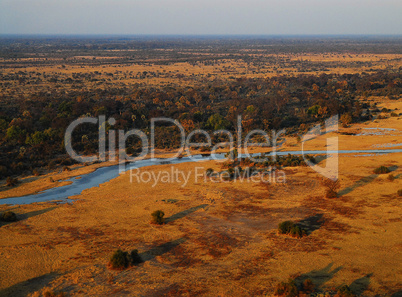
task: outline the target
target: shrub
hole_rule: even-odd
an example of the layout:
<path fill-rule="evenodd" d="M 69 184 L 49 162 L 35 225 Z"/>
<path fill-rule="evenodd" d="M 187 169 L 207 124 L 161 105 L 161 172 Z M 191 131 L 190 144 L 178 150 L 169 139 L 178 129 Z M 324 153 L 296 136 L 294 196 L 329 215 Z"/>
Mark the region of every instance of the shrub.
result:
<path fill-rule="evenodd" d="M 109 264 L 109 266 L 113 269 L 122 269 L 127 268 L 129 263 L 128 260 L 128 253 L 123 251 L 119 249 L 114 253 L 110 259 Z"/>
<path fill-rule="evenodd" d="M 397 195 L 401 197 L 402 197 L 402 189 L 401 189 L 397 191 Z"/>
<path fill-rule="evenodd" d="M 377 168 L 373 171 L 376 174 L 385 174 L 390 172 L 389 168 L 385 166 L 381 166 Z"/>
<path fill-rule="evenodd" d="M 291 221 L 285 221 L 281 223 L 280 223 L 278 227 L 280 235 L 281 234 L 288 234 L 290 231 L 292 227 L 293 229 L 294 223 Z"/>
<path fill-rule="evenodd" d="M 38 169 L 34 169 L 33 171 L 33 175 L 38 176 L 42 175 L 41 174 L 39 170 Z"/>
<path fill-rule="evenodd" d="M 305 230 L 304 230 L 298 226 L 296 225 L 294 225 L 290 230 L 289 235 L 293 236 L 294 237 L 303 237 L 301 236 L 305 235 Z"/>
<path fill-rule="evenodd" d="M 337 191 L 340 187 L 340 183 L 339 180 L 334 181 L 331 179 L 323 179 L 322 183 L 324 187 L 326 187 L 325 197 L 328 198 L 334 198 L 338 197 Z"/>
<path fill-rule="evenodd" d="M 123 251 L 119 248 L 112 256 L 109 261 L 108 266 L 112 269 L 118 269 L 120 270 L 125 269 L 131 266 L 136 265 L 143 262 L 136 249 L 132 251 L 130 253 Z"/>
<path fill-rule="evenodd" d="M 297 287 L 294 281 L 290 279 L 288 282 L 282 282 L 277 285 L 274 294 L 277 296 L 296 297 L 298 296 L 299 292 Z"/>
<path fill-rule="evenodd" d="M 71 171 L 71 170 L 68 166 L 64 166 L 63 169 L 63 171 Z"/>
<path fill-rule="evenodd" d="M 140 255 L 139 256 L 138 251 L 139 250 L 135 249 L 131 251 L 130 255 L 131 261 L 131 265 L 136 265 L 142 263 L 143 261 Z"/>
<path fill-rule="evenodd" d="M 12 222 L 17 221 L 17 217 L 15 213 L 11 211 L 7 211 L 2 214 L 1 213 L 0 219 L 1 221 L 8 222 Z"/>
<path fill-rule="evenodd" d="M 16 178 L 8 177 L 6 181 L 6 185 L 9 187 L 12 187 L 17 185 L 18 183 L 18 179 Z"/>
<path fill-rule="evenodd" d="M 209 168 L 207 169 L 205 174 L 207 175 L 205 176 L 209 176 L 215 171 L 211 168 Z"/>
<path fill-rule="evenodd" d="M 281 223 L 280 223 L 278 227 L 278 232 L 281 234 L 286 234 L 290 235 L 294 237 L 301 237 L 306 234 L 306 231 L 304 230 L 299 226 L 298 226 L 291 221 L 285 221 Z"/>
<path fill-rule="evenodd" d="M 160 225 L 164 224 L 165 220 L 163 217 L 164 217 L 164 212 L 160 210 L 158 210 L 154 211 L 151 215 L 152 217 L 152 221 L 150 221 L 154 224 L 158 224 Z"/>
<path fill-rule="evenodd" d="M 355 297 L 355 295 L 354 295 L 349 287 L 350 286 L 345 285 L 341 286 L 337 291 L 337 295 L 335 296 L 342 297 Z"/>
<path fill-rule="evenodd" d="M 394 182 L 395 178 L 393 174 L 389 174 L 387 178 L 388 180 L 392 182 L 393 180 Z"/>

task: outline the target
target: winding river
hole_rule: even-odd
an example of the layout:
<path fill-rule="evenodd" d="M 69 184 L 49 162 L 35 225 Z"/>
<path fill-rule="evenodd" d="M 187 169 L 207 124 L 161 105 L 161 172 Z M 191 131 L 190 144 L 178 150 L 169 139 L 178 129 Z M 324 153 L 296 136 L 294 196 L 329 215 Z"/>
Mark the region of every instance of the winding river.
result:
<path fill-rule="evenodd" d="M 53 188 L 34 194 L 25 196 L 0 199 L 0 205 L 8 204 L 10 205 L 29 204 L 37 202 L 56 201 L 63 203 L 75 201 L 69 198 L 69 197 L 81 194 L 84 190 L 96 187 L 119 176 L 123 172 L 136 168 L 148 167 L 157 165 L 170 164 L 176 164 L 190 162 L 199 162 L 208 161 L 214 159 L 225 159 L 224 154 L 218 154 L 205 157 L 200 155 L 192 156 L 192 158 L 185 157 L 167 162 L 166 159 L 154 159 L 140 160 L 133 163 L 126 164 L 124 170 L 119 170 L 119 165 L 99 168 L 93 172 L 65 180 L 71 182 L 70 184 Z M 335 153 L 344 154 L 381 154 L 398 153 L 402 152 L 402 149 L 374 149 L 372 150 L 350 150 L 328 151 L 323 150 L 305 151 L 304 154 L 316 155 L 317 154 L 331 154 Z M 286 155 L 290 154 L 299 155 L 303 154 L 303 151 L 277 151 L 276 155 Z M 260 154 L 253 154 L 255 156 Z M 267 152 L 265 155 L 269 155 Z"/>

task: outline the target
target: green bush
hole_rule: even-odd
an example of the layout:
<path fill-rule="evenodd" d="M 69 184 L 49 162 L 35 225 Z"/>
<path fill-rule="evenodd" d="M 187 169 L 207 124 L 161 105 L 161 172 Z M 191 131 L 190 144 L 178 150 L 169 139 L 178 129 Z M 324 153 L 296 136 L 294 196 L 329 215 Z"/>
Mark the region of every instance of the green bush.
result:
<path fill-rule="evenodd" d="M 305 235 L 305 231 L 298 226 L 296 225 L 294 225 L 290 230 L 289 235 L 290 235 L 294 237 L 303 237 L 301 236 Z"/>
<path fill-rule="evenodd" d="M 118 249 L 112 256 L 110 259 L 109 263 L 109 267 L 112 269 L 118 269 L 120 270 L 125 269 L 131 266 L 136 265 L 143 262 L 136 249 L 132 251 L 129 253 Z"/>
<path fill-rule="evenodd" d="M 6 222 L 13 222 L 17 221 L 17 217 L 15 213 L 11 211 L 7 211 L 3 213 L 2 213 L 0 217 L 0 220 Z"/>
<path fill-rule="evenodd" d="M 401 197 L 402 197 L 402 189 L 401 189 L 397 191 L 397 195 Z"/>
<path fill-rule="evenodd" d="M 135 249 L 131 251 L 130 255 L 131 265 L 136 265 L 142 263 L 143 261 L 141 257 L 138 253 L 138 251 L 139 250 Z"/>
<path fill-rule="evenodd" d="M 278 227 L 280 235 L 281 234 L 288 234 L 290 231 L 292 227 L 293 229 L 294 223 L 291 221 L 285 221 L 281 223 L 280 223 Z"/>
<path fill-rule="evenodd" d="M 286 234 L 290 235 L 294 237 L 301 237 L 305 235 L 306 233 L 305 229 L 304 231 L 300 226 L 298 226 L 291 221 L 285 221 L 281 223 L 280 223 L 278 227 L 278 232 L 281 234 Z"/>
<path fill-rule="evenodd" d="M 385 166 L 381 166 L 377 168 L 374 171 L 375 174 L 385 174 L 390 172 L 389 168 Z"/>
<path fill-rule="evenodd" d="M 150 221 L 154 224 L 158 224 L 160 225 L 164 224 L 165 221 L 164 216 L 164 212 L 160 210 L 158 210 L 154 211 L 151 215 L 152 217 L 152 221 Z"/>
<path fill-rule="evenodd" d="M 276 286 L 274 294 L 277 296 L 292 297 L 296 297 L 299 295 L 299 291 L 294 281 L 290 279 L 288 282 L 282 282 L 280 283 Z"/>

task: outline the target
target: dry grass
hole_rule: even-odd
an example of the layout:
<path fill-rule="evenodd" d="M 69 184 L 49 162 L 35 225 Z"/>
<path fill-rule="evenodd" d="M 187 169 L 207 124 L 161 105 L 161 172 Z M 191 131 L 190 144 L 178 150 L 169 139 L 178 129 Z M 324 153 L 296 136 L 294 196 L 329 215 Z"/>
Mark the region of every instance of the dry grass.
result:
<path fill-rule="evenodd" d="M 322 290 L 345 284 L 363 291 L 365 296 L 388 295 L 402 290 L 401 268 L 400 199 L 396 194 L 401 187 L 401 152 L 387 155 L 369 156 L 340 155 L 340 198 L 326 199 L 319 175 L 306 166 L 287 170 L 287 185 L 243 183 L 194 183 L 194 166 L 219 169 L 220 165 L 211 161 L 197 164 L 185 163 L 174 166 L 185 172 L 193 172 L 188 185 L 182 188 L 180 183 L 165 184 L 152 188 L 150 184 L 129 182 L 129 175 L 125 174 L 99 187 L 84 191 L 73 204 L 42 203 L 17 206 L 1 206 L 0 210 L 11 210 L 21 217 L 21 221 L 0 225 L 0 296 L 25 296 L 29 293 L 47 290 L 64 291 L 70 296 L 101 296 L 113 294 L 133 296 L 195 296 L 246 296 L 271 295 L 277 283 L 295 275 L 311 278 L 318 288 Z M 112 252 L 119 248 L 125 250 L 137 249 L 146 262 L 121 272 L 109 272 L 107 263 Z M 277 224 L 285 220 L 303 221 L 312 231 L 300 239 L 277 235 Z M 341 148 L 370 147 L 379 137 L 371 136 L 352 137 L 344 135 L 339 139 Z M 384 178 L 372 175 L 373 169 L 383 164 L 397 167 L 393 172 L 395 180 L 391 183 Z M 40 189 L 41 176 L 36 183 L 25 183 L 4 193 L 8 195 L 26 193 Z M 150 213 L 158 209 L 164 210 L 167 223 L 161 226 L 149 224 Z M 379 121 L 378 126 L 401 130 L 401 121 L 394 118 Z M 317 148 L 326 141 L 323 136 L 311 142 L 312 147 Z M 159 165 L 145 170 L 153 171 L 164 170 L 171 165 Z M 398 136 L 383 136 L 380 141 L 391 142 Z M 361 124 L 347 129 L 360 129 Z M 74 171 L 61 173 L 70 176 Z M 367 123 L 368 128 L 378 123 Z M 314 223 L 313 217 L 321 218 Z"/>

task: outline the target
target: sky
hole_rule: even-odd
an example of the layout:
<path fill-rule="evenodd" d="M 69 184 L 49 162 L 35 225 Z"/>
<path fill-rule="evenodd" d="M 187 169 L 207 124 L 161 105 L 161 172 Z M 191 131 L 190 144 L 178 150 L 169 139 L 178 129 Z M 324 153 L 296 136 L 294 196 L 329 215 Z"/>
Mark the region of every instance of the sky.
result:
<path fill-rule="evenodd" d="M 167 34 L 182 35 L 346 35 L 352 34 L 372 35 L 402 35 L 402 0 L 396 0 L 109 0 L 0 0 L 0 34 L 116 34 L 125 35 L 152 34 L 163 35 Z"/>

